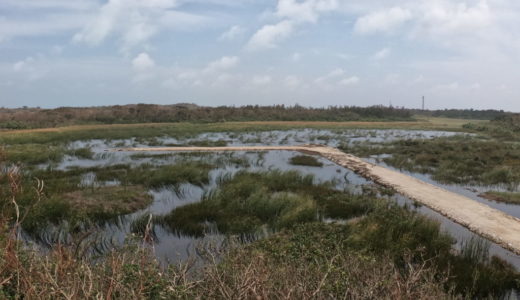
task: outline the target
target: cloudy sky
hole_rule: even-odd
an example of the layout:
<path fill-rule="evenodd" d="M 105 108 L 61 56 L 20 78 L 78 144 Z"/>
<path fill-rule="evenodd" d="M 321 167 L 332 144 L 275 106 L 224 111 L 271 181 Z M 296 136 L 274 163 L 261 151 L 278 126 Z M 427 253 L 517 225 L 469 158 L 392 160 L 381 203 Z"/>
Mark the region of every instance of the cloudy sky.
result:
<path fill-rule="evenodd" d="M 520 1 L 516 0 L 0 0 L 0 107 L 36 106 L 47 107 L 106 105 L 112 104 L 193 102 L 201 105 L 298 104 L 307 106 L 391 104 L 395 106 L 420 107 L 421 97 L 425 95 L 427 108 L 489 108 L 520 111 Z"/>

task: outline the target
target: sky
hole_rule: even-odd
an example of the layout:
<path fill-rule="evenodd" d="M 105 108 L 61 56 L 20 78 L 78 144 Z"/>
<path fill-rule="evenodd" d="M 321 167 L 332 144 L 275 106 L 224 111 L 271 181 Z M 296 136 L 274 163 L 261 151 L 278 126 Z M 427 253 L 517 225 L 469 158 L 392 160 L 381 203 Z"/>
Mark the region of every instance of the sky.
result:
<path fill-rule="evenodd" d="M 332 105 L 388 105 L 420 108 L 423 95 L 428 109 L 460 108 L 520 110 L 520 1 L 515 0 L 70 0 L 0 0 L 0 107 L 29 107 L 94 106 L 136 103 L 170 104 L 184 102 L 213 106 L 221 105 L 278 104 L 322 107 Z"/>

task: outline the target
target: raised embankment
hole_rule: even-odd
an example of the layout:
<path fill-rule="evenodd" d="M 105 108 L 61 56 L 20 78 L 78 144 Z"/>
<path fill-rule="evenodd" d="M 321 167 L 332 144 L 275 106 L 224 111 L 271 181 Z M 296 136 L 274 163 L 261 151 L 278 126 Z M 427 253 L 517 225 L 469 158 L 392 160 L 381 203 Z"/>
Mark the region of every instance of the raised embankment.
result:
<path fill-rule="evenodd" d="M 366 162 L 355 156 L 343 152 L 335 148 L 316 145 L 304 145 L 300 146 L 261 146 L 239 147 L 167 147 L 114 149 L 113 151 L 166 151 L 187 152 L 191 151 L 206 152 L 233 151 L 270 151 L 275 150 L 298 151 L 319 155 L 339 165 L 352 170 L 358 174 L 377 183 L 394 189 L 399 193 L 427 206 L 454 221 L 466 227 L 470 230 L 490 240 L 515 253 L 520 255 L 520 219 L 514 217 L 464 196 L 446 190 L 393 170 Z"/>

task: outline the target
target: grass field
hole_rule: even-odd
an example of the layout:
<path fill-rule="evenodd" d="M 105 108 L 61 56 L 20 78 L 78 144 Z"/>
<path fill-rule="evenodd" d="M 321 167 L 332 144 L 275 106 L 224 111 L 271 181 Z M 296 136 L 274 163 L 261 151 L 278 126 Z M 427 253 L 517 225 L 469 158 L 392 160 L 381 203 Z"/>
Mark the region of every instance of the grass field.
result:
<path fill-rule="evenodd" d="M 283 130 L 308 128 L 323 129 L 391 129 L 426 130 L 467 131 L 462 125 L 470 122 L 481 123 L 486 121 L 450 119 L 440 118 L 427 118 L 416 117 L 417 121 L 411 122 L 312 122 L 292 121 L 282 122 L 278 121 L 254 122 L 196 123 L 157 123 L 135 124 L 95 125 L 74 126 L 40 129 L 0 131 L 0 144 L 25 144 L 60 143 L 78 140 L 99 139 L 124 139 L 133 137 L 138 138 L 155 137 L 160 136 L 187 137 L 206 132 L 237 132 Z"/>

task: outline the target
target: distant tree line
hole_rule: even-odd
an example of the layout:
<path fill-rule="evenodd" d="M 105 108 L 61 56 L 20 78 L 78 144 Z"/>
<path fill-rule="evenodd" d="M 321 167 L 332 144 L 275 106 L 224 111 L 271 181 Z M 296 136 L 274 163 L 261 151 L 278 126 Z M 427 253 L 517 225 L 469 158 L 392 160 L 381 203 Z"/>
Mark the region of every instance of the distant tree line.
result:
<path fill-rule="evenodd" d="M 62 107 L 54 109 L 26 108 L 12 109 L 0 108 L 0 128 L 15 129 L 52 127 L 68 125 L 86 124 L 147 123 L 154 122 L 158 123 L 169 122 L 214 122 L 237 121 L 374 121 L 378 120 L 395 121 L 412 120 L 412 111 L 401 108 L 378 106 L 365 107 L 345 106 L 332 106 L 325 108 L 312 108 L 300 106 L 287 106 L 283 105 L 265 106 L 252 105 L 236 107 L 231 106 L 205 107 L 189 104 L 162 105 L 144 104 L 97 107 Z"/>
<path fill-rule="evenodd" d="M 456 118 L 465 119 L 491 120 L 501 117 L 511 114 L 502 110 L 494 110 L 490 109 L 486 110 L 462 109 L 454 109 L 432 110 L 417 110 L 415 109 L 410 111 L 414 114 L 435 117 Z"/>
<path fill-rule="evenodd" d="M 448 109 L 431 111 L 382 106 L 359 107 L 353 106 L 331 106 L 324 108 L 313 108 L 296 105 L 292 106 L 279 105 L 267 106 L 250 105 L 237 107 L 231 106 L 205 107 L 192 104 L 181 103 L 172 105 L 137 104 L 96 107 L 63 107 L 52 109 L 30 108 L 26 107 L 14 109 L 0 108 L 0 128 L 9 129 L 21 129 L 51 127 L 84 124 L 111 124 L 182 122 L 214 122 L 237 121 L 392 121 L 402 121 L 413 120 L 413 115 L 421 115 L 437 117 L 492 120 L 502 118 L 512 114 L 499 110 Z"/>

